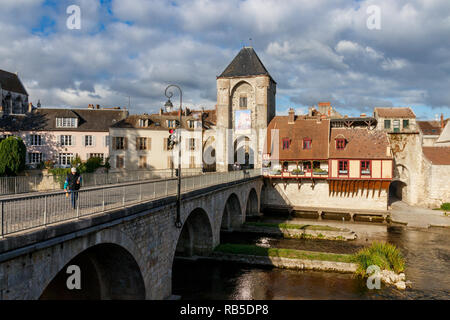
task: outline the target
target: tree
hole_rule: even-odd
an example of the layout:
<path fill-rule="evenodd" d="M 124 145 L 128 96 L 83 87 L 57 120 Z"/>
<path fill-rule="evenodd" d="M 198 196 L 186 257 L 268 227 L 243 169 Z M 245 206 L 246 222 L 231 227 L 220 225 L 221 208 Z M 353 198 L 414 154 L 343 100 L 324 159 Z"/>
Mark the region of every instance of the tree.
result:
<path fill-rule="evenodd" d="M 20 137 L 12 136 L 0 142 L 0 175 L 14 176 L 25 169 L 26 157 L 26 147 L 23 141 Z"/>

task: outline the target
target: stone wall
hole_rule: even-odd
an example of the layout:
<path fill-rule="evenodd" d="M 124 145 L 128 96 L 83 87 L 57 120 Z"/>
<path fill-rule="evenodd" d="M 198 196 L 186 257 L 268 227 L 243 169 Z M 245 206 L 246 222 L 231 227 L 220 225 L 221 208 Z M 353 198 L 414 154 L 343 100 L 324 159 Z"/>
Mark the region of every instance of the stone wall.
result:
<path fill-rule="evenodd" d="M 273 187 L 268 184 L 265 188 L 263 204 L 266 206 L 292 206 L 318 208 L 351 209 L 380 210 L 387 210 L 388 198 L 388 194 L 385 189 L 381 191 L 381 195 L 379 197 L 379 191 L 367 190 L 359 190 L 357 194 L 348 193 L 346 194 L 329 194 L 329 186 L 327 181 L 317 181 L 312 189 L 312 182 L 303 182 L 299 190 L 297 182 L 289 182 L 285 187 L 284 183 L 278 183 Z"/>
<path fill-rule="evenodd" d="M 422 205 L 431 208 L 435 208 L 440 207 L 441 204 L 446 202 L 450 203 L 450 188 L 449 184 L 450 178 L 450 165 L 432 165 L 427 159 L 423 158 L 423 175 L 426 179 L 425 182 L 426 182 L 424 190 L 422 197 Z"/>
<path fill-rule="evenodd" d="M 403 190 L 403 196 L 401 200 L 411 205 L 423 205 L 426 200 L 423 190 L 425 189 L 426 181 L 426 177 L 423 173 L 423 164 L 422 145 L 420 135 L 412 133 L 410 134 L 392 134 L 394 133 L 388 135 L 394 157 L 394 181 L 400 181 L 407 185 Z"/>

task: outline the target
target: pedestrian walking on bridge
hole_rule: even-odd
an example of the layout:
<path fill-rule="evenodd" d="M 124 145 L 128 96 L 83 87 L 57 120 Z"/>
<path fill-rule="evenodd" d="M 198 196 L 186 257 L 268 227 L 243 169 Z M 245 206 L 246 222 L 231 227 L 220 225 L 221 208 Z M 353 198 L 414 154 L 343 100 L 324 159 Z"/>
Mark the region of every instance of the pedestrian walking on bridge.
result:
<path fill-rule="evenodd" d="M 71 168 L 71 173 L 68 174 L 66 180 L 65 179 L 64 189 L 68 195 L 69 192 L 70 193 L 72 208 L 75 209 L 77 208 L 78 192 L 81 186 L 81 183 L 82 179 L 76 168 L 72 167 L 74 168 Z"/>

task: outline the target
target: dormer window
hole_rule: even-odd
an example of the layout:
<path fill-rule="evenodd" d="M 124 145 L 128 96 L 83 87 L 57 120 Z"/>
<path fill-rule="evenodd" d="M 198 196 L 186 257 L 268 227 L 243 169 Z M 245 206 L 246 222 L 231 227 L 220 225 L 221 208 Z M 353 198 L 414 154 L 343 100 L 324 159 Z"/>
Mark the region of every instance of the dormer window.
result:
<path fill-rule="evenodd" d="M 283 138 L 282 143 L 283 150 L 288 149 L 289 149 L 290 143 L 290 139 L 288 138 Z"/>
<path fill-rule="evenodd" d="M 138 122 L 139 127 L 148 127 L 149 125 L 149 120 L 147 119 L 139 119 L 139 124 Z"/>
<path fill-rule="evenodd" d="M 303 149 L 311 149 L 312 141 L 310 138 L 304 138 L 303 141 Z"/>
<path fill-rule="evenodd" d="M 188 128 L 193 129 L 195 128 L 195 125 L 196 121 L 194 120 L 188 120 Z"/>
<path fill-rule="evenodd" d="M 56 127 L 59 128 L 77 128 L 78 120 L 77 118 L 56 118 Z"/>
<path fill-rule="evenodd" d="M 340 139 L 336 139 L 336 149 L 339 150 L 343 150 L 345 148 L 346 144 L 346 140 L 342 138 L 338 138 Z"/>
<path fill-rule="evenodd" d="M 167 120 L 167 127 L 170 128 L 175 128 L 176 126 L 176 120 Z"/>

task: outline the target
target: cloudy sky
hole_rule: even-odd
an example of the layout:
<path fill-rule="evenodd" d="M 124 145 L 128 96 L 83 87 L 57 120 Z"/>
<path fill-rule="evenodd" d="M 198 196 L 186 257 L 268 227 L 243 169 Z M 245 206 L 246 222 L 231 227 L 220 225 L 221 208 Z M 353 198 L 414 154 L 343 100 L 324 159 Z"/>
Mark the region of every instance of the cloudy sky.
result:
<path fill-rule="evenodd" d="M 356 116 L 363 112 L 371 113 L 374 106 L 411 106 L 420 119 L 433 119 L 438 113 L 450 118 L 450 0 L 444 0 L 291 0 L 184 0 L 180 1 L 144 0 L 65 0 L 59 1 L 29 0 L 0 0 L 0 69 L 18 72 L 27 89 L 34 104 L 40 99 L 44 107 L 85 107 L 90 103 L 106 106 L 126 106 L 131 96 L 131 113 L 154 112 L 165 103 L 164 90 L 169 83 L 179 84 L 183 89 L 185 104 L 192 107 L 214 108 L 216 97 L 216 78 L 244 45 L 252 45 L 277 83 L 277 114 L 283 114 L 291 106 L 301 112 L 320 101 L 331 101 L 341 113 Z M 81 29 L 68 29 L 66 8 L 71 5 L 79 5 L 81 12 Z M 379 8 L 380 20 L 373 8 Z"/>

